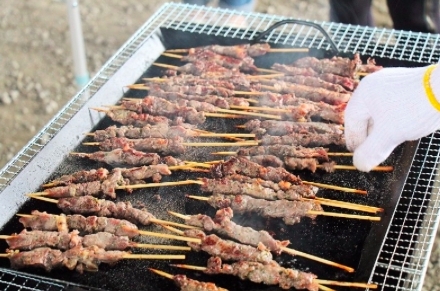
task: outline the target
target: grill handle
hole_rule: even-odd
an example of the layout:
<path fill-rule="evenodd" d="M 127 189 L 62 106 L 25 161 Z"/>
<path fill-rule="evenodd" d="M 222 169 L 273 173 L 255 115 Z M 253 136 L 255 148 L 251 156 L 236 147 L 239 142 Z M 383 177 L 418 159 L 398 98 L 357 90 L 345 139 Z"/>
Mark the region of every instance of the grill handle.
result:
<path fill-rule="evenodd" d="M 339 54 L 339 50 L 335 43 L 333 41 L 329 34 L 324 30 L 322 26 L 316 23 L 311 22 L 302 20 L 292 19 L 288 19 L 277 22 L 264 31 L 260 33 L 255 38 L 251 40 L 251 44 L 254 44 L 260 42 L 262 38 L 280 26 L 287 24 L 297 24 L 314 27 L 316 29 L 320 31 L 325 37 L 336 54 Z"/>

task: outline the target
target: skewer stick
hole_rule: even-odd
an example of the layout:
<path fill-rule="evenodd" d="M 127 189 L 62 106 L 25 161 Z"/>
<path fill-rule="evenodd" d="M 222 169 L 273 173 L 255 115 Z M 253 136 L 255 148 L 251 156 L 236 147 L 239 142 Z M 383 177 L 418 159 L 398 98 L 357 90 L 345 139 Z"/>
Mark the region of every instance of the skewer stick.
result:
<path fill-rule="evenodd" d="M 28 214 L 16 214 L 16 216 L 23 217 L 31 217 L 34 215 Z"/>
<path fill-rule="evenodd" d="M 245 141 L 243 142 L 235 142 L 225 143 L 220 142 L 216 143 L 217 142 L 197 143 L 182 143 L 182 145 L 187 146 L 203 147 L 208 146 L 231 146 L 247 146 L 258 145 L 258 142 L 254 141 Z"/>
<path fill-rule="evenodd" d="M 150 219 L 151 222 L 156 223 L 162 225 L 171 225 L 176 226 L 187 229 L 197 229 L 198 227 L 188 225 L 184 224 L 177 223 L 175 222 L 169 221 L 158 219 Z"/>
<path fill-rule="evenodd" d="M 181 236 L 174 235 L 162 233 L 151 232 L 149 231 L 140 230 L 138 231 L 140 235 L 144 235 L 156 237 L 171 239 L 189 242 L 192 242 L 200 244 L 201 242 L 201 240 L 197 238 L 193 238 Z"/>
<path fill-rule="evenodd" d="M 273 91 L 278 92 L 278 91 L 275 87 L 266 85 L 261 85 L 261 88 L 264 89 L 270 90 Z"/>
<path fill-rule="evenodd" d="M 329 189 L 346 192 L 360 194 L 366 195 L 368 191 L 356 189 L 351 188 L 343 187 L 332 185 L 314 182 L 305 181 L 301 181 L 305 184 L 318 187 L 321 188 Z"/>
<path fill-rule="evenodd" d="M 346 218 L 351 219 L 355 219 L 373 221 L 380 221 L 380 217 L 372 216 L 368 216 L 356 215 L 330 212 L 310 210 L 305 214 L 312 215 L 318 215 L 336 217 Z M 192 199 L 204 201 L 208 201 L 210 198 L 208 197 L 191 195 L 187 195 L 187 197 Z"/>
<path fill-rule="evenodd" d="M 186 246 L 182 246 L 164 245 L 150 244 L 146 244 L 136 243 L 134 246 L 134 247 L 139 248 L 154 249 L 171 250 L 192 251 L 191 250 L 191 248 Z"/>
<path fill-rule="evenodd" d="M 13 235 L 0 235 L 0 239 L 6 240 L 10 239 L 14 237 Z"/>
<path fill-rule="evenodd" d="M 372 169 L 372 171 L 376 171 L 387 172 L 393 171 L 393 166 L 377 166 Z M 334 169 L 343 170 L 356 170 L 358 169 L 354 166 L 348 165 L 334 165 L 333 167 Z M 321 165 L 317 165 L 317 168 L 325 168 L 325 166 Z"/>
<path fill-rule="evenodd" d="M 353 156 L 353 153 L 337 152 L 330 152 L 332 153 L 327 153 L 328 156 Z"/>
<path fill-rule="evenodd" d="M 231 105 L 230 108 L 237 109 L 248 110 L 265 111 L 274 112 L 287 113 L 291 112 L 290 110 L 286 109 L 278 108 L 264 107 L 246 106 Z"/>
<path fill-rule="evenodd" d="M 323 285 L 318 284 L 318 286 L 319 290 L 328 291 L 337 291 L 335 290 L 330 288 Z"/>
<path fill-rule="evenodd" d="M 147 268 L 154 273 L 155 273 L 159 275 L 169 279 L 174 280 L 174 276 L 170 274 L 156 269 L 151 268 Z"/>
<path fill-rule="evenodd" d="M 251 75 L 246 77 L 249 79 L 263 79 L 272 78 L 283 77 L 284 75 L 283 73 L 279 73 L 278 71 L 278 73 L 262 75 Z"/>
<path fill-rule="evenodd" d="M 119 186 L 115 188 L 117 189 L 130 189 L 149 188 L 153 187 L 172 186 L 186 185 L 193 184 L 200 184 L 199 181 L 193 180 L 184 180 L 186 181 L 168 182 L 155 183 L 143 184 L 139 184 L 129 185 Z"/>
<path fill-rule="evenodd" d="M 317 196 L 315 199 L 309 198 L 302 198 L 301 201 L 317 201 L 319 204 L 324 205 L 336 207 L 346 209 L 361 211 L 375 214 L 380 211 L 373 208 L 374 207 L 371 208 L 368 206 L 357 204 L 351 203 L 335 200 L 325 199 L 327 200 L 320 200 Z"/>
<path fill-rule="evenodd" d="M 175 54 L 171 53 L 168 53 L 164 52 L 163 54 L 162 52 L 162 56 L 165 56 L 173 58 L 182 59 L 183 57 L 184 56 Z"/>
<path fill-rule="evenodd" d="M 185 255 L 164 255 L 144 254 L 133 254 L 127 253 L 123 255 L 124 260 L 125 259 L 152 259 L 171 260 L 183 260 L 185 259 Z"/>
<path fill-rule="evenodd" d="M 355 270 L 353 268 L 328 260 L 312 255 L 302 252 L 289 248 L 285 247 L 281 247 L 282 251 L 295 256 L 299 256 L 312 260 L 328 265 L 342 269 L 352 274 Z"/>
<path fill-rule="evenodd" d="M 216 111 L 219 112 L 228 113 L 240 115 L 245 115 L 261 117 L 273 119 L 281 120 L 281 116 L 277 115 L 266 114 L 243 111 L 241 111 L 226 109 L 222 109 L 220 108 Z"/>
<path fill-rule="evenodd" d="M 327 216 L 344 218 L 353 219 L 363 220 L 374 221 L 380 221 L 381 219 L 380 217 L 372 216 L 367 216 L 357 215 L 338 213 L 321 211 L 308 210 L 307 214 L 312 215 L 318 215 Z"/>
<path fill-rule="evenodd" d="M 180 268 L 192 270 L 199 271 L 204 271 L 208 268 L 207 267 L 191 265 L 183 264 L 170 264 L 170 266 Z"/>
<path fill-rule="evenodd" d="M 240 115 L 228 114 L 217 113 L 209 112 L 204 112 L 204 115 L 207 117 L 213 117 L 228 118 L 235 119 L 239 118 L 243 118 L 244 117 Z"/>
<path fill-rule="evenodd" d="M 255 134 L 250 134 L 232 133 L 200 133 L 193 136 L 198 137 L 249 137 L 254 138 L 255 136 Z"/>
<path fill-rule="evenodd" d="M 173 227 L 166 225 L 162 225 L 162 227 L 163 227 L 182 236 L 184 236 L 184 231 L 179 230 Z"/>
<path fill-rule="evenodd" d="M 348 202 L 338 201 L 337 201 L 338 203 L 342 203 L 348 205 L 358 206 L 362 206 L 363 209 L 368 209 L 372 211 L 370 212 L 375 211 L 376 213 L 379 212 L 383 212 L 384 210 L 383 208 L 370 206 L 357 204 Z M 329 202 L 337 202 L 335 201 L 337 200 L 325 199 L 327 198 L 316 197 L 315 200 Z"/>
<path fill-rule="evenodd" d="M 179 213 L 171 211 L 168 211 L 168 213 L 172 215 L 183 219 L 186 220 L 190 219 L 190 216 L 188 215 L 186 215 Z"/>
<path fill-rule="evenodd" d="M 375 289 L 378 287 L 377 284 L 362 283 L 352 282 L 344 282 L 329 280 L 315 279 L 316 282 L 320 284 L 327 285 L 342 286 L 351 287 L 368 288 Z"/>
<path fill-rule="evenodd" d="M 268 73 L 274 74 L 278 74 L 281 72 L 274 70 L 271 69 L 257 68 L 258 73 L 259 72 Z"/>

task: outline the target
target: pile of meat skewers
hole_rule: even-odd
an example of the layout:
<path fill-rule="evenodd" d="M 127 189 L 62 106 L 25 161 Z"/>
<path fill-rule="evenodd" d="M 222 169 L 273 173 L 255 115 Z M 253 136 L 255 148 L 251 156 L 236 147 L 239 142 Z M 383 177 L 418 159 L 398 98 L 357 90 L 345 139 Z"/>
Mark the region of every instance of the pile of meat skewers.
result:
<path fill-rule="evenodd" d="M 358 74 L 381 69 L 371 61 L 363 65 L 358 55 L 351 59 L 337 57 L 321 60 L 311 57 L 302 58 L 289 65 L 276 63 L 271 68 L 273 76 L 258 75 L 261 71 L 254 64 L 253 58 L 267 53 L 271 48 L 266 44 L 227 47 L 213 46 L 191 49 L 179 59 L 187 64 L 177 67 L 169 67 L 165 77 L 146 79 L 145 83 L 129 86 L 134 90 L 148 90 L 148 94 L 141 99 L 124 98 L 120 104 L 104 109 L 98 108 L 116 123 L 87 135 L 94 140 L 84 145 L 99 146 L 100 151 L 72 154 L 72 159 L 86 158 L 94 161 L 100 166 L 93 170 L 83 170 L 60 177 L 44 185 L 41 192 L 33 193 L 31 197 L 55 203 L 66 215 L 53 216 L 36 211 L 20 220 L 29 231 L 3 237 L 11 249 L 3 256 L 10 258 L 12 268 L 39 267 L 48 271 L 62 267 L 79 271 L 97 271 L 100 262 L 112 264 L 131 255 L 125 250 L 144 246 L 131 239 L 143 234 L 135 225 L 148 226 L 159 221 L 164 228 L 173 229 L 167 221 L 158 219 L 144 208 L 137 208 L 128 201 L 112 201 L 144 187 L 167 186 L 175 171 L 186 171 L 198 176 L 197 180 L 182 181 L 181 185 L 200 184 L 200 191 L 213 194 L 202 199 L 218 210 L 214 220 L 203 214 L 185 217 L 185 224 L 193 227 L 181 231 L 174 229 L 181 237 L 196 239 L 188 242 L 189 247 L 177 246 L 163 249 L 204 251 L 212 256 L 204 272 L 208 274 L 229 274 L 285 289 L 293 288 L 317 291 L 321 285 L 314 274 L 285 268 L 274 261 L 272 256 L 295 251 L 287 249 L 288 241 L 275 240 L 269 233 L 234 224 L 232 212 L 241 213 L 252 212 L 267 218 L 281 218 L 286 225 L 298 224 L 304 216 L 313 219 L 324 213 L 325 200 L 317 200 L 318 187 L 305 183 L 289 170 L 314 172 L 320 169 L 331 172 L 338 168 L 326 146 L 345 146 L 342 127 L 345 106 L 358 82 Z M 226 160 L 201 166 L 201 162 L 210 162 L 210 157 L 205 156 L 203 161 L 187 161 L 188 147 L 210 147 L 216 145 L 234 150 L 222 153 L 233 157 Z M 211 284 L 192 280 L 183 275 L 172 275 L 152 269 L 156 273 L 172 279 L 184 290 L 226 290 Z M 226 119 L 240 129 L 230 133 L 209 131 L 204 126 L 219 118 Z M 204 143 L 193 142 L 203 138 L 217 139 Z M 353 268 L 335 264 L 347 271 Z M 222 261 L 234 261 L 230 266 Z M 179 258 L 171 255 L 166 259 Z"/>

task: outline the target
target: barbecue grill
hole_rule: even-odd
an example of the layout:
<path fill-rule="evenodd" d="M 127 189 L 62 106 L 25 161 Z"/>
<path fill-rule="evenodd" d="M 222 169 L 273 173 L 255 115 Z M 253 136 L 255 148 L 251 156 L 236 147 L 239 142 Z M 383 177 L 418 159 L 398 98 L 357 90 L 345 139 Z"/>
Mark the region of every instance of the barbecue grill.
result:
<path fill-rule="evenodd" d="M 23 193 L 33 192 L 50 177 L 54 177 L 67 154 L 81 143 L 84 133 L 96 128 L 103 119 L 103 115 L 96 112 L 91 112 L 88 108 L 117 102 L 123 95 L 122 86 L 136 82 L 167 47 L 170 41 L 169 35 L 183 39 L 189 35 L 204 45 L 213 40 L 223 40 L 227 43 L 240 43 L 252 41 L 263 31 L 285 18 L 263 14 L 241 13 L 220 9 L 177 4 L 165 4 L 135 33 L 103 67 L 84 89 L 77 94 L 0 172 L 0 193 L 1 205 L 0 229 L 15 219 L 14 214 L 22 210 L 23 205 L 31 203 L 26 209 L 32 209 L 32 202 L 28 202 Z M 402 169 L 397 177 L 392 177 L 400 182 L 390 184 L 390 192 L 398 192 L 388 209 L 389 223 L 380 226 L 380 241 L 369 240 L 369 244 L 377 247 L 376 256 L 371 259 L 371 268 L 358 270 L 360 277 L 379 285 L 379 290 L 421 290 L 440 217 L 439 212 L 440 199 L 437 172 L 439 161 L 440 133 L 435 133 L 416 142 L 407 143 L 399 152 L 402 158 Z M 358 52 L 363 56 L 373 56 L 381 66 L 419 66 L 439 62 L 440 53 L 436 48 L 440 36 L 434 35 L 322 22 L 316 23 L 330 36 L 331 40 L 315 27 L 298 22 L 280 26 L 265 34 L 260 41 L 282 46 L 305 47 L 321 52 L 334 52 L 334 44 L 342 55 Z M 55 280 L 49 275 L 43 277 L 2 268 L 0 272 L 0 286 L 5 290 L 98 290 L 83 284 L 71 283 L 67 280 Z M 246 20 L 246 28 L 224 26 L 234 15 L 242 15 Z M 182 44 L 178 39 L 173 39 L 175 48 Z M 198 23 L 195 19 L 203 19 L 204 23 Z M 371 251 L 366 246 L 363 252 Z"/>

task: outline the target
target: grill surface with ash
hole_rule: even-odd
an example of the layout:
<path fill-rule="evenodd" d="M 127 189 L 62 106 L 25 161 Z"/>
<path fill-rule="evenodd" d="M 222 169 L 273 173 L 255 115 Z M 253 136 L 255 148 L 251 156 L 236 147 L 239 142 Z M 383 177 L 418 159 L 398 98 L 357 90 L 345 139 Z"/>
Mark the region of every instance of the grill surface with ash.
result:
<path fill-rule="evenodd" d="M 116 102 L 122 95 L 120 87 L 135 82 L 165 48 L 180 48 L 182 43 L 192 46 L 216 43 L 229 44 L 247 42 L 282 18 L 260 14 L 241 14 L 247 21 L 247 28 L 240 29 L 221 25 L 236 13 L 225 10 L 167 3 L 148 20 L 102 69 L 92 81 L 9 163 L 0 172 L 0 193 L 2 217 L 0 223 L 3 233 L 20 230 L 14 213 L 35 209 L 57 211 L 56 209 L 33 201 L 25 203 L 24 193 L 36 191 L 42 183 L 50 178 L 79 168 L 96 167 L 96 164 L 73 160 L 65 161 L 65 155 L 76 148 L 83 138 L 83 133 L 107 124 L 100 114 L 88 111 L 88 107 Z M 361 268 L 357 269 L 356 278 L 366 280 L 370 279 L 384 290 L 420 290 L 439 220 L 439 187 L 437 179 L 439 137 L 437 133 L 423 139 L 418 143 L 408 143 L 398 148 L 389 162 L 399 165 L 393 174 L 351 174 L 347 177 L 342 174 L 320 174 L 318 181 L 368 189 L 371 193 L 368 197 L 354 199 L 386 207 L 382 222 L 371 227 L 363 222 L 331 222 L 327 219 L 324 226 L 318 222 L 314 225 L 306 222 L 293 227 L 309 238 L 316 236 L 316 242 L 301 250 L 324 256 L 333 251 L 336 261 L 340 251 L 345 264 L 358 263 Z M 322 27 L 329 33 L 343 55 L 350 56 L 355 52 L 375 58 L 379 64 L 386 66 L 411 66 L 439 62 L 439 51 L 434 49 L 438 42 L 438 36 L 321 22 Z M 109 286 L 118 285 L 121 289 L 149 284 L 167 288 L 172 284 L 149 274 L 145 275 L 147 267 L 163 267 L 162 263 L 152 262 L 148 264 L 126 261 L 120 263 L 117 268 L 103 266 L 98 273 L 82 277 L 62 271 L 41 275 L 84 283 L 91 286 L 104 282 Z M 309 47 L 312 54 L 322 57 L 331 55 L 329 42 L 314 28 L 294 24 L 280 27 L 261 40 L 276 46 Z M 162 204 L 158 207 L 153 206 L 152 212 L 164 218 L 167 206 L 176 211 L 189 213 L 206 212 L 207 208 L 200 203 L 185 203 L 181 198 L 178 202 L 174 197 L 196 191 L 197 187 L 182 187 L 177 190 L 165 190 L 160 193 L 168 204 Z M 283 263 L 309 269 L 325 279 L 351 279 L 348 275 L 326 268 L 322 269 L 311 262 L 285 256 Z M 267 288 L 224 277 L 214 279 L 219 282 L 234 281 L 235 290 Z M 283 62 L 289 56 L 273 54 L 261 59 L 259 66 L 266 66 L 274 61 Z M 14 284 L 13 271 L 5 270 L 2 277 L 12 291 Z M 188 260 L 202 264 L 203 255 L 198 254 Z M 36 287 L 20 290 L 58 290 L 54 282 L 53 289 Z M 345 245 L 336 246 L 345 239 L 351 247 L 359 243 L 357 248 L 348 249 Z M 343 231 L 348 224 L 349 229 L 360 231 L 350 235 Z M 275 224 L 270 227 L 278 233 L 282 225 Z M 194 23 L 196 18 L 206 18 L 206 23 Z M 326 234 L 327 240 L 319 241 L 318 234 Z M 341 194 L 324 192 L 335 198 L 341 198 Z M 157 76 L 159 71 L 151 69 L 146 73 Z M 245 223 L 250 220 L 246 217 L 241 217 L 236 221 Z M 190 272 L 190 277 L 197 278 L 196 273 Z M 259 221 L 253 221 L 256 225 L 265 226 Z M 155 204 L 147 198 L 143 202 Z M 7 267 L 9 263 L 2 261 L 2 265 Z M 305 180 L 312 176 L 301 175 Z M 133 273 L 134 266 L 140 269 Z"/>

